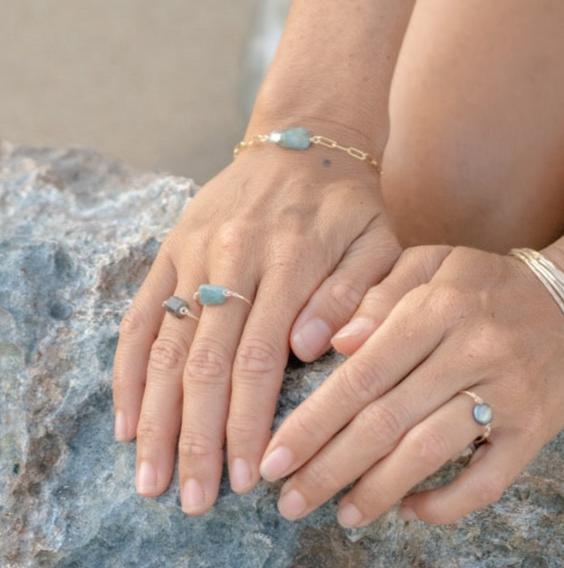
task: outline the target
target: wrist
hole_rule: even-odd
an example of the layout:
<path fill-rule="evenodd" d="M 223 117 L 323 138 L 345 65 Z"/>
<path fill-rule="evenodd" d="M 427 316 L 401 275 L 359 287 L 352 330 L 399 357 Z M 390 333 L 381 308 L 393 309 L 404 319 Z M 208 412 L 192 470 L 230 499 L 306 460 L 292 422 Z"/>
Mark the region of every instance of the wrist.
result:
<path fill-rule="evenodd" d="M 245 133 L 245 138 L 261 133 L 267 133 L 273 130 L 279 130 L 293 126 L 303 126 L 310 129 L 312 133 L 335 139 L 342 145 L 357 147 L 373 155 L 376 160 L 380 161 L 387 134 L 387 128 L 378 129 L 374 122 L 374 117 L 370 118 L 366 113 L 360 112 L 357 108 L 343 109 L 328 105 L 321 101 L 313 101 L 306 104 L 298 103 L 290 105 L 284 96 L 281 103 L 266 103 L 258 101 L 255 105 Z"/>

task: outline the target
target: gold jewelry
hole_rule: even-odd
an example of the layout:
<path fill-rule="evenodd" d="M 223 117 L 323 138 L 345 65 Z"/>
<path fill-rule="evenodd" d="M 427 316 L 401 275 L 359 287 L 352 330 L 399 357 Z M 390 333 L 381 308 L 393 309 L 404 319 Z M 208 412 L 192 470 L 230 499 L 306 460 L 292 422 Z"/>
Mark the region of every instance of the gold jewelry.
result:
<path fill-rule="evenodd" d="M 253 136 L 247 140 L 244 140 L 235 145 L 233 152 L 234 159 L 243 149 L 262 143 L 273 143 L 285 148 L 296 150 L 305 150 L 314 144 L 343 151 L 355 159 L 366 162 L 377 170 L 378 174 L 382 172 L 379 162 L 372 157 L 369 153 L 355 147 L 349 146 L 343 146 L 336 141 L 321 135 L 314 135 L 307 129 L 303 127 L 292 127 L 279 131 L 273 131 L 268 134 L 258 134 Z"/>
<path fill-rule="evenodd" d="M 509 255 L 516 257 L 526 264 L 542 283 L 551 295 L 560 308 L 564 315 L 564 272 L 558 268 L 548 259 L 539 252 L 528 248 L 516 248 L 510 250 Z"/>

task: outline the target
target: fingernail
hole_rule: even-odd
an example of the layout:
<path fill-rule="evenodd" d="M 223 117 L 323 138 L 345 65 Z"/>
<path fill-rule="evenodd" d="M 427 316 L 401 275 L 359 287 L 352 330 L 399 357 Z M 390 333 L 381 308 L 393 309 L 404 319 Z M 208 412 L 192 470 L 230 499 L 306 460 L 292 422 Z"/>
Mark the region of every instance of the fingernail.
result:
<path fill-rule="evenodd" d="M 294 350 L 299 358 L 304 359 L 312 359 L 316 357 L 322 352 L 329 342 L 332 334 L 332 330 L 326 322 L 319 318 L 314 318 L 303 325 L 297 332 L 293 334 L 292 341 Z"/>
<path fill-rule="evenodd" d="M 371 333 L 374 328 L 374 322 L 372 319 L 364 317 L 358 317 L 350 322 L 342 328 L 338 333 L 334 335 L 332 339 L 342 339 L 363 334 Z"/>
<path fill-rule="evenodd" d="M 305 511 L 307 505 L 304 497 L 298 490 L 292 489 L 281 497 L 278 503 L 278 508 L 281 514 L 285 517 L 291 519 L 297 518 L 299 516 Z"/>
<path fill-rule="evenodd" d="M 231 486 L 234 491 L 243 491 L 250 485 L 251 479 L 251 471 L 247 461 L 241 458 L 235 458 L 231 466 L 230 470 Z"/>
<path fill-rule="evenodd" d="M 196 479 L 190 478 L 185 482 L 183 492 L 181 497 L 182 509 L 186 512 L 193 512 L 201 509 L 205 502 L 205 498 L 202 486 Z"/>
<path fill-rule="evenodd" d="M 123 411 L 119 410 L 115 414 L 114 436 L 117 441 L 125 441 L 127 437 L 127 425 L 125 415 Z"/>
<path fill-rule="evenodd" d="M 417 515 L 415 513 L 412 509 L 408 507 L 402 506 L 399 510 L 399 515 L 402 520 L 406 521 L 410 521 L 418 519 Z"/>
<path fill-rule="evenodd" d="M 339 508 L 337 516 L 339 522 L 343 527 L 347 528 L 351 528 L 356 526 L 361 523 L 362 519 L 362 515 L 358 508 L 352 503 L 349 503 Z"/>
<path fill-rule="evenodd" d="M 292 451 L 285 447 L 278 447 L 269 454 L 262 462 L 260 466 L 260 472 L 262 477 L 268 481 L 275 481 L 281 477 L 291 467 L 294 458 Z"/>
<path fill-rule="evenodd" d="M 142 461 L 139 467 L 137 481 L 137 491 L 143 494 L 150 493 L 156 489 L 157 483 L 157 474 L 156 470 L 150 462 L 146 461 Z"/>

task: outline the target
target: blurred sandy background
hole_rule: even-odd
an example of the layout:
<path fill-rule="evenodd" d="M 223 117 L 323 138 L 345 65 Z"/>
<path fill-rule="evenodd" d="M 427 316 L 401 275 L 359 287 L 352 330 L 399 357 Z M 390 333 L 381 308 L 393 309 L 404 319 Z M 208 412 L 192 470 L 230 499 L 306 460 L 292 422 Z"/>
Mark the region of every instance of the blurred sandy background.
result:
<path fill-rule="evenodd" d="M 232 147 L 244 132 L 246 120 L 241 84 L 245 78 L 243 63 L 251 36 L 250 31 L 258 0 L 166 0 L 159 2 L 147 0 L 0 0 L 0 137 L 15 142 L 37 145 L 62 146 L 88 146 L 144 169 L 157 169 L 190 176 L 203 183 L 230 160 Z"/>

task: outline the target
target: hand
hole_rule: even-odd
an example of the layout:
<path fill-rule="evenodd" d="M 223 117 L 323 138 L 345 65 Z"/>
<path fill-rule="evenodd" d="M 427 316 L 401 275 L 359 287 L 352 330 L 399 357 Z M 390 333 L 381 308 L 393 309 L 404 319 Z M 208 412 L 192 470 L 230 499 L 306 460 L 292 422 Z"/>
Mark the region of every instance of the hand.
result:
<path fill-rule="evenodd" d="M 304 517 L 351 482 L 358 480 L 352 490 L 339 502 L 338 519 L 343 526 L 366 526 L 403 497 L 409 490 L 466 449 L 485 429 L 472 418 L 473 400 L 459 390 L 472 390 L 493 408 L 492 433 L 479 447 L 468 466 L 454 481 L 437 489 L 411 494 L 403 500 L 402 516 L 434 523 L 451 523 L 472 511 L 497 500 L 523 468 L 564 425 L 564 320 L 556 303 L 528 267 L 515 258 L 460 247 L 426 246 L 406 250 L 388 277 L 369 291 L 351 322 L 332 340 L 337 349 L 352 354 L 327 380 L 286 419 L 271 440 L 260 470 L 269 481 L 292 474 L 281 489 L 280 512 L 290 520 Z"/>
<path fill-rule="evenodd" d="M 270 428 L 288 354 L 290 329 L 298 313 L 304 308 L 292 331 L 295 351 L 304 358 L 315 358 L 330 347 L 330 337 L 350 319 L 367 289 L 388 272 L 401 251 L 383 215 L 376 175 L 370 166 L 334 151 L 315 148 L 300 152 L 265 146 L 246 150 L 201 189 L 163 243 L 151 269 L 120 326 L 113 385 L 117 439 L 125 441 L 137 436 L 137 491 L 146 496 L 157 496 L 170 485 L 178 440 L 179 474 L 183 511 L 198 515 L 209 509 L 216 499 L 222 470 L 224 441 L 227 436 L 229 472 L 234 491 L 249 491 L 259 479 L 258 464 L 270 437 Z M 202 282 L 224 285 L 254 301 L 252 309 L 243 301 L 232 299 L 223 304 L 200 308 L 191 297 Z M 178 319 L 163 310 L 161 303 L 172 294 L 188 300 L 200 320 Z"/>

